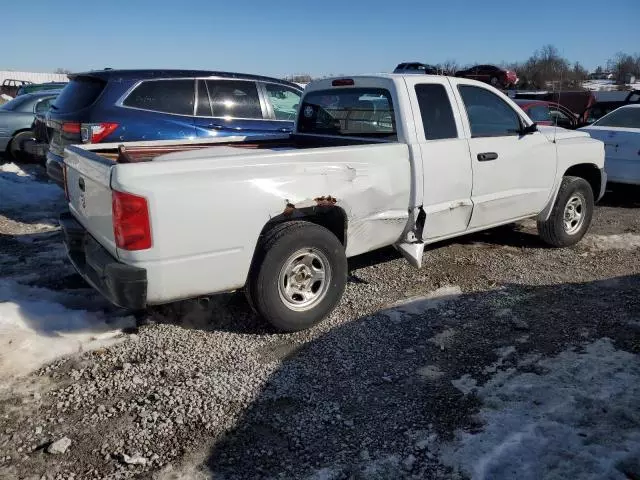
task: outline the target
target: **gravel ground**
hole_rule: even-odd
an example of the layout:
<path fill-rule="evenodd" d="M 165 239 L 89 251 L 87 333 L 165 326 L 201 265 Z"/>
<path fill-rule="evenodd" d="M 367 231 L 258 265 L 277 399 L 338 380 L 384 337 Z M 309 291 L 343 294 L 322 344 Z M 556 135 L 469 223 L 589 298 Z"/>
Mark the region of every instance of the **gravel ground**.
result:
<path fill-rule="evenodd" d="M 567 355 L 612 350 L 635 369 L 640 362 L 640 194 L 625 189 L 609 193 L 596 211 L 590 234 L 576 247 L 560 250 L 545 248 L 530 221 L 432 246 L 425 254 L 423 270 L 414 270 L 390 248 L 350 260 L 351 278 L 341 304 L 326 322 L 308 331 L 292 334 L 276 334 L 251 312 L 240 293 L 216 296 L 206 305 L 188 303 L 155 311 L 152 324 L 131 330 L 116 344 L 62 358 L 0 387 L 0 478 L 66 479 L 71 478 L 315 478 L 481 478 L 450 453 L 459 448 L 461 436 L 491 431 L 486 409 L 494 399 L 483 388 L 505 372 L 542 376 Z M 123 314 L 97 297 L 60 257 L 59 232 L 40 219 L 56 217 L 57 204 L 33 216 L 16 211 L 0 212 L 0 276 L 59 295 L 68 308 L 95 309 L 114 316 Z M 606 474 L 613 478 L 639 478 L 640 466 L 613 450 L 622 459 Z M 640 432 L 640 408 L 623 410 L 628 431 Z M 543 474 L 553 479 L 553 461 Z"/>

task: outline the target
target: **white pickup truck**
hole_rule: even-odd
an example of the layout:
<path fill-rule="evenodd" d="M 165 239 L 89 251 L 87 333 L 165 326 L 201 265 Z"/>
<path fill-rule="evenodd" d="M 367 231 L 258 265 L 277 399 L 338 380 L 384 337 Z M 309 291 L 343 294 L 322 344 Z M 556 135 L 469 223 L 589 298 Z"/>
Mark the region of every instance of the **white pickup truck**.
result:
<path fill-rule="evenodd" d="M 347 279 L 347 258 L 392 244 L 415 266 L 420 268 L 426 244 L 531 217 L 536 219 L 541 237 L 555 247 L 570 246 L 581 239 L 591 223 L 594 203 L 605 192 L 604 145 L 581 132 L 536 126 L 513 101 L 491 86 L 463 78 L 390 74 L 319 80 L 306 87 L 293 134 L 261 139 L 214 138 L 179 144 L 166 141 L 72 146 L 65 151 L 65 183 L 70 212 L 60 218 L 70 259 L 84 278 L 116 305 L 135 309 L 244 288 L 254 309 L 280 330 L 292 331 L 306 328 L 324 319 L 341 298 Z"/>

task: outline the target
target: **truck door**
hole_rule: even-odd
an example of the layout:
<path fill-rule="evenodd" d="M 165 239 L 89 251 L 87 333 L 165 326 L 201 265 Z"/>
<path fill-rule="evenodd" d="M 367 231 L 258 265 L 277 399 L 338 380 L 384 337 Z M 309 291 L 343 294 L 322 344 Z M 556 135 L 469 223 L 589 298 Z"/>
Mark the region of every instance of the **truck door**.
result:
<path fill-rule="evenodd" d="M 474 207 L 469 229 L 489 227 L 536 214 L 543 210 L 550 197 L 556 173 L 556 145 L 540 132 L 521 134 L 525 122 L 519 113 L 507 100 L 490 89 L 461 79 L 452 79 L 452 84 L 457 85 L 460 101 L 466 114 L 465 127 L 468 131 L 473 174 L 473 189 L 471 197 Z"/>
<path fill-rule="evenodd" d="M 472 210 L 471 194 L 472 190 L 472 170 L 468 143 L 463 130 L 460 112 L 455 103 L 455 97 L 446 77 L 432 77 L 427 80 L 423 77 L 405 77 L 411 102 L 414 107 L 413 114 L 423 167 L 423 208 L 426 215 L 423 239 L 430 241 L 465 231 L 471 218 Z"/>

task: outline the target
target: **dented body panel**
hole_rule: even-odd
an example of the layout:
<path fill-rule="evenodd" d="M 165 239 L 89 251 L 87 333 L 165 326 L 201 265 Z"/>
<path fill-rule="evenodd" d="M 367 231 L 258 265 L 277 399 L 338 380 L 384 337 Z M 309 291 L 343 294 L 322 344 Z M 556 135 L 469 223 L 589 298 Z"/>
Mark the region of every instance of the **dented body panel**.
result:
<path fill-rule="evenodd" d="M 159 157 L 157 162 L 113 166 L 111 184 L 113 189 L 146 197 L 149 204 L 154 243 L 150 250 L 132 252 L 118 250 L 118 258 L 128 264 L 146 269 L 148 273 L 148 299 L 151 303 L 239 288 L 244 286 L 261 230 L 271 220 L 285 214 L 295 219 L 296 211 L 317 208 L 341 208 L 347 216 L 346 253 L 351 256 L 396 243 L 407 225 L 410 190 L 409 152 L 406 145 L 396 143 L 370 146 L 355 146 L 287 151 L 272 151 L 250 152 L 230 157 L 211 157 L 206 149 L 188 153 L 190 158 L 170 163 L 171 169 L 166 168 L 170 159 Z"/>

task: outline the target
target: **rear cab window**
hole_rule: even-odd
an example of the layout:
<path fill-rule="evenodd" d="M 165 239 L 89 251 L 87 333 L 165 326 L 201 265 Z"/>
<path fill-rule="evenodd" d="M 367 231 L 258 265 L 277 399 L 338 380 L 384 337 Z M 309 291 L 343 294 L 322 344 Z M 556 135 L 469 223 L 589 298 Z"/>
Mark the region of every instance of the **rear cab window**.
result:
<path fill-rule="evenodd" d="M 74 112 L 90 106 L 95 102 L 103 91 L 106 85 L 106 81 L 93 77 L 82 76 L 73 78 L 63 89 L 53 104 L 54 109 L 60 112 Z"/>
<path fill-rule="evenodd" d="M 377 138 L 389 140 L 397 140 L 397 134 L 393 102 L 389 90 L 381 88 L 335 88 L 328 90 L 321 90 L 308 93 L 303 99 L 298 120 L 297 132 L 301 133 L 327 135 Z"/>

